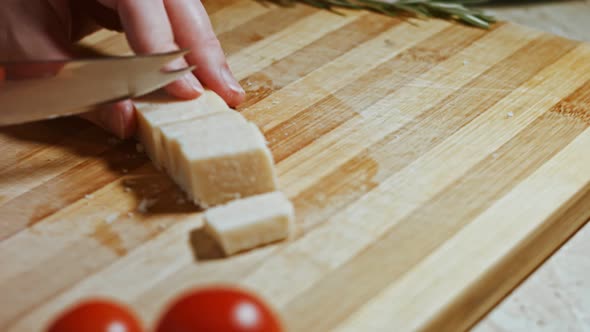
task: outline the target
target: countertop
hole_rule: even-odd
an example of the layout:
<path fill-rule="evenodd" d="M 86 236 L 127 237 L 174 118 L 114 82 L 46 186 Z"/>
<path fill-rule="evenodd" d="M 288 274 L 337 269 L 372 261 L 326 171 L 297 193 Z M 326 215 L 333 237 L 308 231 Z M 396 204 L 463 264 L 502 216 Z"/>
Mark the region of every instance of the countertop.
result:
<path fill-rule="evenodd" d="M 590 331 L 590 223 L 583 228 L 491 312 L 473 330 L 477 332 L 560 331 Z M 590 41 L 590 0 L 583 1 L 560 1 L 556 2 L 532 1 L 522 5 L 508 4 L 486 7 L 487 11 L 502 19 L 508 20 L 573 39 Z"/>

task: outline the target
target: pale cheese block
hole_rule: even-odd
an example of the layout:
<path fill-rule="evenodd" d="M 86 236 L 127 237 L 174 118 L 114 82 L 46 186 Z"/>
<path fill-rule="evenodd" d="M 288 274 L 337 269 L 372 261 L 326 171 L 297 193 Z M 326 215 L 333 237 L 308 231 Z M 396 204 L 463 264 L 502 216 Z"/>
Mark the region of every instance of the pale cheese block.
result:
<path fill-rule="evenodd" d="M 160 169 L 164 166 L 163 161 L 165 160 L 162 154 L 163 149 L 162 144 L 160 128 L 167 124 L 181 122 L 215 113 L 227 111 L 231 111 L 227 104 L 214 91 L 207 90 L 197 99 L 182 101 L 166 95 L 161 94 L 151 95 L 135 101 L 135 106 L 137 111 L 138 125 L 138 138 L 145 148 L 146 152 L 156 167 Z"/>
<path fill-rule="evenodd" d="M 272 154 L 266 145 L 265 138 L 255 125 L 246 121 L 238 112 L 233 113 L 221 113 L 198 119 L 195 123 L 195 129 L 188 134 L 175 137 L 179 145 L 171 150 L 177 158 L 177 183 L 186 191 L 196 204 L 206 208 L 212 206 L 225 203 L 234 199 L 275 191 L 278 187 Z"/>
<path fill-rule="evenodd" d="M 213 130 L 221 131 L 230 129 L 238 124 L 245 126 L 248 125 L 248 121 L 237 112 L 233 111 L 232 112 L 214 113 L 186 121 L 164 125 L 160 129 L 162 140 L 162 162 L 170 175 L 175 181 L 185 183 L 188 175 L 179 173 L 181 170 L 178 165 L 182 152 L 180 146 L 180 139 L 187 144 L 202 145 L 199 138 L 201 134 Z M 188 183 L 186 187 L 191 187 Z M 213 116 L 216 118 L 208 119 Z"/>
<path fill-rule="evenodd" d="M 212 208 L 206 211 L 204 215 L 205 223 L 205 229 L 217 242 L 222 248 L 226 255 L 231 255 L 238 252 L 250 249 L 287 238 L 294 219 L 294 207 L 283 193 L 277 191 L 233 201 L 227 204 Z"/>

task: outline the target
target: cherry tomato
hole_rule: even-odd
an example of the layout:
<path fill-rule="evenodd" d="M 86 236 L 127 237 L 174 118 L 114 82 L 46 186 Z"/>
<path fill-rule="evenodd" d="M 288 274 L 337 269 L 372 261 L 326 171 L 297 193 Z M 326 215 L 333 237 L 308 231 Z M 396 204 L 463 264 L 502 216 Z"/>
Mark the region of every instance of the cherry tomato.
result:
<path fill-rule="evenodd" d="M 134 315 L 125 306 L 106 300 L 96 299 L 83 302 L 69 309 L 60 315 L 46 331 L 50 332 L 143 332 L 141 325 Z"/>
<path fill-rule="evenodd" d="M 283 330 L 280 322 L 274 314 L 260 299 L 249 293 L 235 288 L 219 287 L 212 287 L 189 292 L 175 301 L 165 313 L 157 326 L 156 332 L 216 332 L 220 331 L 227 332 L 279 332 Z"/>

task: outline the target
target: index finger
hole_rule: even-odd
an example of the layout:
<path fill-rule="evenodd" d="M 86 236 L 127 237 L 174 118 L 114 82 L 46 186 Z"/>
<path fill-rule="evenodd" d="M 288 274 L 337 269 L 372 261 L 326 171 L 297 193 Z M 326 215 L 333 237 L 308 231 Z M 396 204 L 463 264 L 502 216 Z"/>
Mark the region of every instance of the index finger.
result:
<path fill-rule="evenodd" d="M 190 49 L 191 51 L 186 57 L 190 64 L 196 67 L 195 72 L 198 78 L 209 88 L 216 92 L 231 106 L 236 106 L 244 100 L 245 93 L 229 69 L 224 53 L 211 25 L 207 12 L 200 1 L 192 0 L 166 0 L 165 4 L 175 35 L 175 39 L 182 48 Z"/>
<path fill-rule="evenodd" d="M 118 1 L 117 9 L 129 43 L 135 52 L 140 54 L 166 52 L 174 51 L 179 49 L 174 40 L 174 35 L 162 0 L 144 0 L 140 1 L 126 0 Z M 199 96 L 204 90 L 199 81 L 193 75 L 189 73 L 179 80 L 167 86 L 166 90 L 177 97 L 189 99 Z M 188 66 L 184 59 L 179 59 L 166 66 L 166 70 L 171 70 L 180 69 Z"/>

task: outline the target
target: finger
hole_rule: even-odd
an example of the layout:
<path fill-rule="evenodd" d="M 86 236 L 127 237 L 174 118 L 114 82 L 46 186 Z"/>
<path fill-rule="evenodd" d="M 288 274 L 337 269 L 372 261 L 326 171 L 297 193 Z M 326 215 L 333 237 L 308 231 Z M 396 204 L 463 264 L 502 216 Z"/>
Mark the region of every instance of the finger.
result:
<path fill-rule="evenodd" d="M 115 9 L 106 6 L 95 0 L 77 0 L 72 2 L 73 11 L 78 12 L 83 12 L 90 17 L 97 23 L 103 27 L 111 30 L 122 31 L 122 25 L 119 17 Z"/>
<path fill-rule="evenodd" d="M 165 3 L 176 41 L 180 47 L 192 50 L 187 56 L 188 63 L 196 66 L 195 73 L 201 82 L 217 93 L 231 106 L 235 106 L 244 100 L 245 93 L 231 72 L 225 58 L 224 53 L 217 38 L 214 33 L 207 13 L 200 1 L 190 0 L 166 0 Z"/>
<path fill-rule="evenodd" d="M 95 111 L 89 112 L 81 115 L 81 117 L 92 122 L 106 130 L 111 132 L 121 139 L 124 139 L 133 136 L 136 130 L 136 122 L 135 109 L 132 102 L 128 100 L 123 101 L 111 104 L 105 105 Z"/>
<path fill-rule="evenodd" d="M 128 40 L 135 52 L 141 54 L 161 52 L 167 52 L 179 49 L 175 42 L 173 32 L 162 0 L 145 0 L 141 1 L 127 0 L 121 0 L 118 4 L 117 9 Z M 189 73 L 181 79 L 174 82 L 167 86 L 166 90 L 173 95 L 182 98 L 192 99 L 203 93 L 204 89 L 195 76 Z M 179 59 L 166 66 L 165 70 L 171 70 L 180 69 L 186 67 L 187 65 L 184 59 Z"/>
<path fill-rule="evenodd" d="M 41 58 L 48 60 L 66 59 L 70 57 L 69 47 L 70 45 L 67 36 L 67 23 L 62 22 L 59 14 L 52 9 L 50 2 L 40 2 L 36 5 L 30 6 L 19 6 L 9 9 L 9 15 L 0 16 L 0 21 L 6 29 L 2 29 L 0 35 L 2 44 L 0 47 L 0 61 L 14 61 L 33 60 Z"/>

